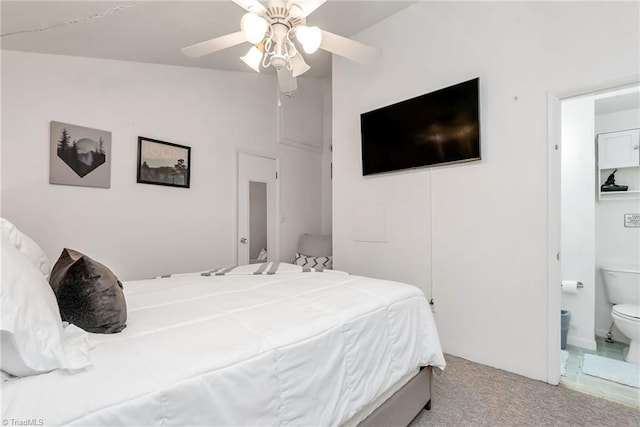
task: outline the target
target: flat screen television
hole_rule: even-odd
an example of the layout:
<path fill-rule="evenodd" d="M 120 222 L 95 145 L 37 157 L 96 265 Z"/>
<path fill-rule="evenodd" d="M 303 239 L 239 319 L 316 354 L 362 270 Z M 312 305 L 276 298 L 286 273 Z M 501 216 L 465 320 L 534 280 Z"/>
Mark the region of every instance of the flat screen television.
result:
<path fill-rule="evenodd" d="M 367 175 L 400 170 L 471 161 L 480 159 L 479 85 L 479 77 L 461 83 L 361 114 L 361 135 L 363 175 Z"/>

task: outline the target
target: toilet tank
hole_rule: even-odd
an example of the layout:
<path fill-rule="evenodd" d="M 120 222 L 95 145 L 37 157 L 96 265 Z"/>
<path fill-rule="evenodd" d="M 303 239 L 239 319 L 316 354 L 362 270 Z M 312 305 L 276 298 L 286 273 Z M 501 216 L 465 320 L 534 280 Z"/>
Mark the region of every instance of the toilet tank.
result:
<path fill-rule="evenodd" d="M 633 303 L 640 304 L 640 266 L 632 265 L 608 265 L 601 268 L 604 280 L 605 291 L 609 302 L 613 304 Z"/>

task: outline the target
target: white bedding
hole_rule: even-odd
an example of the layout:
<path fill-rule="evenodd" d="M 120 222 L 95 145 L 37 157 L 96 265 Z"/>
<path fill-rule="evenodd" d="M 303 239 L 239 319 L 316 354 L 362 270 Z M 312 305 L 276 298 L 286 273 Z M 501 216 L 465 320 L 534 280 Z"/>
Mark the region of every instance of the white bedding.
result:
<path fill-rule="evenodd" d="M 224 275 L 178 275 L 168 278 L 126 282 L 125 292 L 129 314 L 126 329 L 117 335 L 92 335 L 96 345 L 91 351 L 94 367 L 74 374 L 60 370 L 41 375 L 11 380 L 2 384 L 2 419 L 41 419 L 47 425 L 69 424 L 84 425 L 306 425 L 340 425 L 408 373 L 420 366 L 430 365 L 443 368 L 445 363 L 434 321 L 428 303 L 420 290 L 409 285 L 334 272 L 302 272 L 298 267 L 281 264 L 276 274 L 255 275 L 256 265 L 239 267 Z"/>

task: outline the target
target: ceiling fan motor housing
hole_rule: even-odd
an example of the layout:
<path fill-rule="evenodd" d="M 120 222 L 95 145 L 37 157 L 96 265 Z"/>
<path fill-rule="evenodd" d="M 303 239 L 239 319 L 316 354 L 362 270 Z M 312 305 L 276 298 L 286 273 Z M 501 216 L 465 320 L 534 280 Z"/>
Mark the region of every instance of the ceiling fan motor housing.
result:
<path fill-rule="evenodd" d="M 306 20 L 304 18 L 296 17 L 292 16 L 289 10 L 283 2 L 272 2 L 266 11 L 266 16 L 271 25 L 281 24 L 287 27 L 288 30 L 299 25 L 304 25 Z"/>
<path fill-rule="evenodd" d="M 283 55 L 276 54 L 272 56 L 271 61 L 271 65 L 278 70 L 282 68 L 287 68 L 289 63 L 288 59 Z"/>
<path fill-rule="evenodd" d="M 288 53 L 285 47 L 285 43 L 287 42 L 287 37 L 289 29 L 285 24 L 277 23 L 273 25 L 272 24 L 273 40 L 275 44 L 270 60 L 270 65 L 279 70 L 283 67 L 289 67 Z"/>

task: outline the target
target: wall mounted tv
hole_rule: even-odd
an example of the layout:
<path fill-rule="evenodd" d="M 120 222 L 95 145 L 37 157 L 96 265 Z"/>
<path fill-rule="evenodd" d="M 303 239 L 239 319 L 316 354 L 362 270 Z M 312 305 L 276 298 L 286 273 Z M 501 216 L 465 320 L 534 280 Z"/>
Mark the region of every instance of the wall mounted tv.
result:
<path fill-rule="evenodd" d="M 363 175 L 367 175 L 406 169 L 471 161 L 480 159 L 479 86 L 479 77 L 471 80 L 361 114 L 362 155 Z"/>

